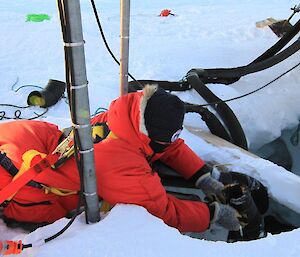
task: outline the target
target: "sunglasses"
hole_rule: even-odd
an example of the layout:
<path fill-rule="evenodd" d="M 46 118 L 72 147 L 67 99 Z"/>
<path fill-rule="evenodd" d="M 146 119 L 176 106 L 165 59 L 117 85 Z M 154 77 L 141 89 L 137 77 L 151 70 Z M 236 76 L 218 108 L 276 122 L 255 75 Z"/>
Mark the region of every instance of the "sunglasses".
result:
<path fill-rule="evenodd" d="M 183 129 L 180 129 L 178 130 L 173 134 L 171 138 L 171 142 L 167 142 L 156 140 L 154 140 L 156 143 L 167 146 L 170 145 L 178 139 L 180 134 L 182 130 Z"/>
<path fill-rule="evenodd" d="M 162 145 L 168 146 L 172 144 L 174 142 L 165 142 L 156 140 L 152 140 L 155 142 Z"/>

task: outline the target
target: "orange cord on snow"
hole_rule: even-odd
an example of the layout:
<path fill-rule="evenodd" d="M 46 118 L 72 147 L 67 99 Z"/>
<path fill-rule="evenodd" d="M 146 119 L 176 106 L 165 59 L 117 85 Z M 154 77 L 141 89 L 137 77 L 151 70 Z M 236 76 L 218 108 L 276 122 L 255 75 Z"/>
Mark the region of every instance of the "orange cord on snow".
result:
<path fill-rule="evenodd" d="M 172 11 L 168 9 L 163 9 L 165 10 L 162 10 L 159 16 L 164 17 L 168 17 L 166 16 L 173 15 L 174 17 L 174 14 L 170 12 Z"/>
<path fill-rule="evenodd" d="M 0 255 L 4 255 L 19 254 L 22 252 L 23 246 L 22 242 L 21 240 L 15 241 L 6 240 L 4 241 L 0 241 Z"/>

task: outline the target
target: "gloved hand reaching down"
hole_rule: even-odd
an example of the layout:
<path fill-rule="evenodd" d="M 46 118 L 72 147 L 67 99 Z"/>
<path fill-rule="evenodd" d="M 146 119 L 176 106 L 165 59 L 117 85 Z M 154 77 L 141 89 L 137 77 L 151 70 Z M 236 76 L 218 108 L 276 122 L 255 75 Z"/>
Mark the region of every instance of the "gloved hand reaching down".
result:
<path fill-rule="evenodd" d="M 239 219 L 241 216 L 234 208 L 228 205 L 221 204 L 215 201 L 209 204 L 208 205 L 210 212 L 210 224 L 216 224 L 221 226 L 231 231 L 236 231 L 240 230 L 241 226 Z"/>
<path fill-rule="evenodd" d="M 219 202 L 224 203 L 224 197 L 223 193 L 224 185 L 219 181 L 212 176 L 214 169 L 210 166 L 206 164 L 194 175 L 193 179 L 196 187 L 202 190 L 205 195 L 207 196 L 211 195 L 215 195 L 217 198 Z"/>

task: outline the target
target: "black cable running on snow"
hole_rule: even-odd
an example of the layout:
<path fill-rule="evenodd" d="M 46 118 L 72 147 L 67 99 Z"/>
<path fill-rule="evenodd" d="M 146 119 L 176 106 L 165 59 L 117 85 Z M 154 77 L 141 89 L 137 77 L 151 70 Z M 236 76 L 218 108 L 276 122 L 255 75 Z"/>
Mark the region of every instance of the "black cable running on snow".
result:
<path fill-rule="evenodd" d="M 5 111 L 0 111 L 0 120 L 5 120 L 3 119 L 10 120 L 12 119 L 17 120 L 33 120 L 41 117 L 48 112 L 48 108 L 47 108 L 41 113 L 32 112 L 37 116 L 28 117 L 30 118 L 23 118 L 21 117 L 22 113 L 21 110 L 15 110 L 14 115 L 14 117 L 8 116 L 7 116 Z M 0 104 L 0 106 L 12 107 L 15 108 L 26 109 L 32 107 L 30 106 L 20 106 L 9 104 Z"/>
<path fill-rule="evenodd" d="M 22 109 L 26 109 L 31 107 L 33 107 L 28 105 L 26 106 L 20 106 L 12 104 L 0 103 L 0 106 L 7 107 L 11 107 L 16 109 L 14 112 L 14 116 L 8 116 L 6 115 L 6 111 L 0 111 L 0 120 L 12 120 L 10 119 L 19 120 L 33 120 L 41 117 L 46 113 L 48 112 L 48 108 L 46 108 L 43 112 L 39 114 L 40 113 L 32 112 L 37 116 L 33 116 L 28 118 L 22 118 Z M 11 90 L 15 92 L 18 92 L 21 88 L 30 87 L 37 87 L 42 88 L 36 85 L 23 85 L 16 89 L 14 87 L 18 84 L 19 80 L 19 77 L 18 76 L 16 80 L 11 87 Z"/>
<path fill-rule="evenodd" d="M 119 66 L 120 64 L 120 63 L 117 59 L 109 46 L 104 33 L 100 20 L 96 6 L 94 0 L 91 0 L 92 7 L 95 15 L 96 20 L 101 36 L 106 48 L 113 59 Z M 136 80 L 128 71 L 128 76 L 137 83 L 140 84 L 138 80 Z M 141 85 L 140 85 L 141 87 L 143 86 Z"/>
<path fill-rule="evenodd" d="M 220 101 L 212 102 L 206 104 L 198 105 L 204 107 L 206 106 L 215 105 L 222 103 L 228 102 L 240 99 L 250 95 L 259 91 L 273 83 L 282 77 L 296 68 L 300 65 L 300 61 L 299 63 L 295 65 L 291 68 L 281 74 L 269 82 L 262 86 L 252 91 L 237 97 L 235 97 L 225 100 Z"/>
<path fill-rule="evenodd" d="M 239 80 L 243 76 L 260 71 L 264 70 L 273 66 L 281 62 L 286 59 L 300 50 L 300 39 L 298 38 L 295 42 L 285 49 L 277 54 L 269 58 L 256 63 L 251 63 L 247 65 L 238 67 L 230 68 L 217 68 L 203 69 L 195 68 L 190 70 L 189 72 L 193 71 L 197 73 L 199 77 L 205 83 L 212 83 L 216 84 L 219 83 L 228 85 L 233 83 Z"/>

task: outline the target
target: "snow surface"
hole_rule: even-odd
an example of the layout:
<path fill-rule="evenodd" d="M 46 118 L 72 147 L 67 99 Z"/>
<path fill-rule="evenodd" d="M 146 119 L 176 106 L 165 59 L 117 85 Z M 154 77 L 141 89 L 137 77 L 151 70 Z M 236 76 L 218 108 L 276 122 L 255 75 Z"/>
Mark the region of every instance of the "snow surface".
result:
<path fill-rule="evenodd" d="M 261 29 L 255 28 L 255 22 L 270 17 L 281 19 L 287 18 L 291 13 L 290 8 L 299 3 L 293 1 L 269 0 L 248 0 L 240 1 L 228 0 L 210 1 L 177 0 L 173 1 L 157 0 L 131 1 L 130 56 L 129 70 L 138 79 L 146 79 L 178 81 L 192 68 L 235 67 L 249 63 L 276 42 L 277 38 L 268 28 Z M 201 256 L 206 257 L 243 256 L 298 256 L 300 251 L 298 241 L 300 229 L 254 241 L 230 244 L 190 238 L 169 227 L 141 207 L 130 205 L 117 205 L 100 223 L 86 226 L 83 215 L 60 237 L 42 246 L 24 250 L 21 256 L 98 256 L 122 256 L 126 257 L 143 256 Z M 55 1 L 45 0 L 41 1 L 35 0 L 20 1 L 14 0 L 2 0 L 0 4 L 1 20 L 0 32 L 1 36 L 0 48 L 1 103 L 8 103 L 25 106 L 27 96 L 35 87 L 20 87 L 24 85 L 38 85 L 44 87 L 50 79 L 64 80 L 64 56 L 58 15 Z M 237 116 L 245 131 L 250 147 L 256 149 L 280 136 L 283 129 L 295 127 L 299 122 L 299 77 L 297 68 L 268 87 L 250 96 L 228 103 Z M 182 136 L 186 141 L 204 160 L 230 164 L 232 170 L 248 174 L 258 179 L 269 188 L 269 193 L 274 199 L 296 212 L 300 213 L 299 197 L 300 193 L 300 184 L 299 177 L 268 161 L 247 155 L 236 149 L 216 147 L 185 130 Z M 119 96 L 119 68 L 108 54 L 101 39 L 89 1 L 83 0 L 81 4 L 90 99 L 91 114 L 101 107 L 107 108 L 110 101 Z M 208 85 L 212 91 L 223 100 L 246 93 L 263 85 L 299 62 L 299 52 L 286 61 L 268 70 L 243 77 L 233 85 Z M 119 36 L 120 30 L 119 1 L 97 0 L 97 4 L 103 28 L 112 51 L 119 57 Z M 39 229 L 29 234 L 19 229 L 9 229 L 1 222 L 0 227 L 0 240 L 13 239 L 22 239 L 26 243 L 39 243 L 42 239 L 52 235 L 66 223 L 68 219 L 61 219 L 53 224 Z M 68 105 L 62 100 L 50 109 L 41 119 L 56 123 L 61 127 L 70 125 Z M 51 20 L 38 23 L 26 22 L 26 15 L 32 13 L 46 13 L 51 16 Z M 205 103 L 195 92 L 191 91 L 178 94 L 183 100 L 196 103 Z M 206 129 L 199 116 L 188 114 L 184 124 Z M 38 108 L 30 108 L 22 111 L 22 118 L 28 118 L 44 111 Z M 170 9 L 176 15 L 164 18 L 158 16 L 161 9 Z M 14 115 L 15 109 L 2 107 L 8 116 Z"/>

